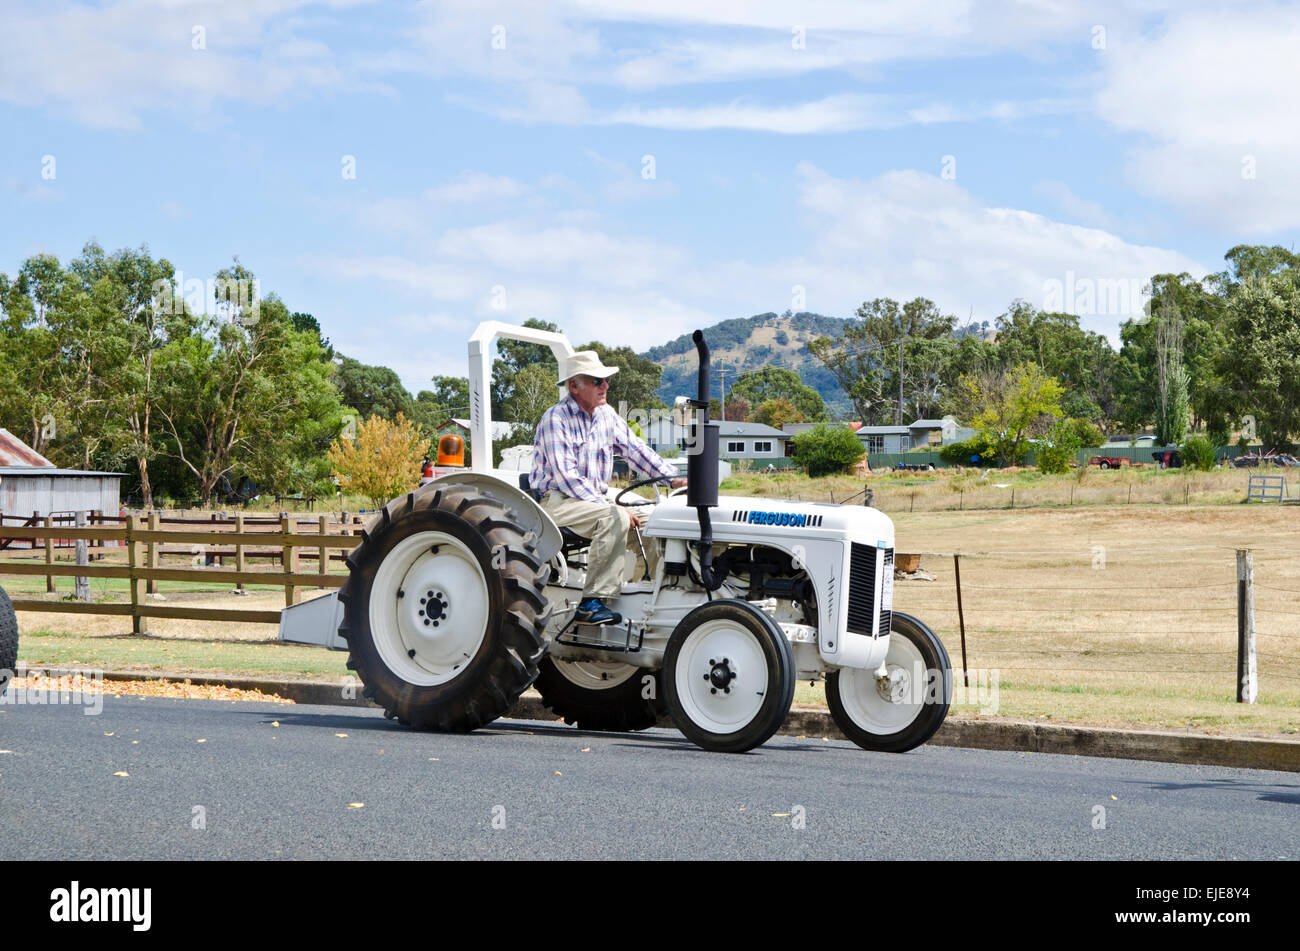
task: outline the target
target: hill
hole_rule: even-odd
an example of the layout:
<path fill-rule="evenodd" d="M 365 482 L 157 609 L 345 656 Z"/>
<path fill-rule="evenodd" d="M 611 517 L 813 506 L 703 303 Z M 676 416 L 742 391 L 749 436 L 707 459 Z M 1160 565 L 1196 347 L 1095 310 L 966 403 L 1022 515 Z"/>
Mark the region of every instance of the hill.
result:
<path fill-rule="evenodd" d="M 725 370 L 728 389 L 738 374 L 771 365 L 792 369 L 821 395 L 831 415 L 846 417 L 852 414 L 851 404 L 831 373 L 823 367 L 807 349 L 807 342 L 819 336 L 840 336 L 845 319 L 810 313 L 791 314 L 788 310 L 784 316 L 771 312 L 744 318 L 727 319 L 703 330 L 710 349 L 715 397 L 719 389 L 720 369 Z M 670 405 L 676 395 L 695 395 L 697 363 L 691 335 L 685 334 L 664 345 L 652 348 L 640 355 L 658 363 L 663 369 L 658 396 Z"/>

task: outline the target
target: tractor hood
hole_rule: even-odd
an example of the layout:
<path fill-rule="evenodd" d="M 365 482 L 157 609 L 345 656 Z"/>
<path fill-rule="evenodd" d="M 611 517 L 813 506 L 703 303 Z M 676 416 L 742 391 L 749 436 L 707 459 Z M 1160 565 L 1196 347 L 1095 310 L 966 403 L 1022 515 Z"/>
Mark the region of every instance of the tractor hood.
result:
<path fill-rule="evenodd" d="M 729 496 L 720 498 L 718 506 L 710 509 L 715 542 L 740 541 L 747 543 L 774 543 L 783 548 L 798 540 L 832 540 L 849 541 L 878 548 L 894 548 L 894 528 L 891 518 L 871 507 Z M 686 495 L 675 495 L 658 504 L 648 520 L 647 533 L 655 537 L 698 539 L 700 528 L 696 510 L 686 505 Z"/>

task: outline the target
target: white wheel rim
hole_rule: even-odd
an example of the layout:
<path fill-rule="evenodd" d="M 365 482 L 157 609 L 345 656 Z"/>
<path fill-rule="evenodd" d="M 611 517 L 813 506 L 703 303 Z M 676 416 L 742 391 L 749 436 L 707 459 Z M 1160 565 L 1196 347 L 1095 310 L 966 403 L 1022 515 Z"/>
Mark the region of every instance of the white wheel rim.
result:
<path fill-rule="evenodd" d="M 747 627 L 729 620 L 716 620 L 703 623 L 686 638 L 677 657 L 674 674 L 676 693 L 686 715 L 692 723 L 713 734 L 730 734 L 742 730 L 752 722 L 762 707 L 768 688 L 768 664 L 760 642 Z M 711 676 L 714 669 L 724 665 L 731 678 L 725 688 L 719 690 Z"/>
<path fill-rule="evenodd" d="M 564 678 L 577 686 L 587 689 L 596 690 L 610 689 L 624 683 L 640 669 L 632 665 L 617 662 L 599 661 L 568 661 L 551 658 L 557 670 Z"/>
<path fill-rule="evenodd" d="M 909 637 L 893 632 L 885 663 L 889 676 L 884 684 L 879 680 L 874 669 L 840 669 L 838 679 L 840 699 L 846 713 L 858 727 L 873 735 L 890 735 L 901 731 L 913 723 L 921 714 L 929 687 L 927 666 L 919 650 Z"/>
<path fill-rule="evenodd" d="M 422 532 L 402 540 L 384 559 L 376 573 L 369 601 L 369 619 L 373 642 L 384 664 L 400 679 L 417 686 L 439 685 L 454 679 L 475 656 L 486 635 L 489 610 L 488 584 L 475 554 L 461 541 L 443 532 Z"/>

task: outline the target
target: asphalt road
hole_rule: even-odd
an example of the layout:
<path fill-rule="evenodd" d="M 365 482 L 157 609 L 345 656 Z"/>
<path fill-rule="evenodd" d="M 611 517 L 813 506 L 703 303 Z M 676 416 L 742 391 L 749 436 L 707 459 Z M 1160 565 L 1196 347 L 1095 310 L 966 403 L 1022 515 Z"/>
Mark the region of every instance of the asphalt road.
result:
<path fill-rule="evenodd" d="M 108 696 L 100 715 L 86 716 L 80 706 L 0 705 L 0 859 L 530 858 L 875 859 L 1295 859 L 1300 856 L 1300 779 L 1293 773 L 935 747 L 900 755 L 866 753 L 846 741 L 777 737 L 755 752 L 737 756 L 705 753 L 669 729 L 617 735 L 588 733 L 536 721 L 503 721 L 469 736 L 415 733 L 365 709 Z"/>

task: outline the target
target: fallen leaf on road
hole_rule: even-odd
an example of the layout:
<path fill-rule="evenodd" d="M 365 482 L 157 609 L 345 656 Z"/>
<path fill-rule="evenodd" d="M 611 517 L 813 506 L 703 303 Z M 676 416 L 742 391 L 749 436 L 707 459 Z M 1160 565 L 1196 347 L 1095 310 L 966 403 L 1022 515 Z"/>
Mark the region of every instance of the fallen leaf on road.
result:
<path fill-rule="evenodd" d="M 773 813 L 771 817 L 790 817 L 791 813 Z"/>
<path fill-rule="evenodd" d="M 587 748 L 583 748 L 579 751 L 586 753 L 586 752 L 590 752 L 590 748 L 589 747 Z"/>
<path fill-rule="evenodd" d="M 1111 799 L 1117 801 L 1117 797 L 1113 795 L 1112 794 Z"/>
<path fill-rule="evenodd" d="M 272 721 L 271 725 L 274 727 L 278 727 L 280 725 L 278 721 Z"/>
<path fill-rule="evenodd" d="M 114 776 L 121 777 L 127 777 L 130 775 L 124 771 L 118 771 L 113 774 Z"/>
<path fill-rule="evenodd" d="M 361 802 L 353 802 L 348 804 L 348 808 L 352 809 L 356 809 L 363 808 L 365 804 Z"/>
<path fill-rule="evenodd" d="M 115 734 L 112 732 L 108 732 L 104 733 L 104 736 L 112 736 Z"/>
<path fill-rule="evenodd" d="M 433 757 L 429 758 L 430 761 L 439 761 L 439 758 Z"/>
<path fill-rule="evenodd" d="M 206 739 L 204 738 L 202 739 L 198 739 L 197 738 L 196 743 L 205 743 Z"/>
<path fill-rule="evenodd" d="M 333 735 L 337 736 L 335 737 L 345 738 L 349 735 L 345 733 L 337 733 Z"/>
<path fill-rule="evenodd" d="M 554 771 L 554 775 L 558 776 L 562 776 L 561 772 L 557 770 L 558 771 Z"/>

